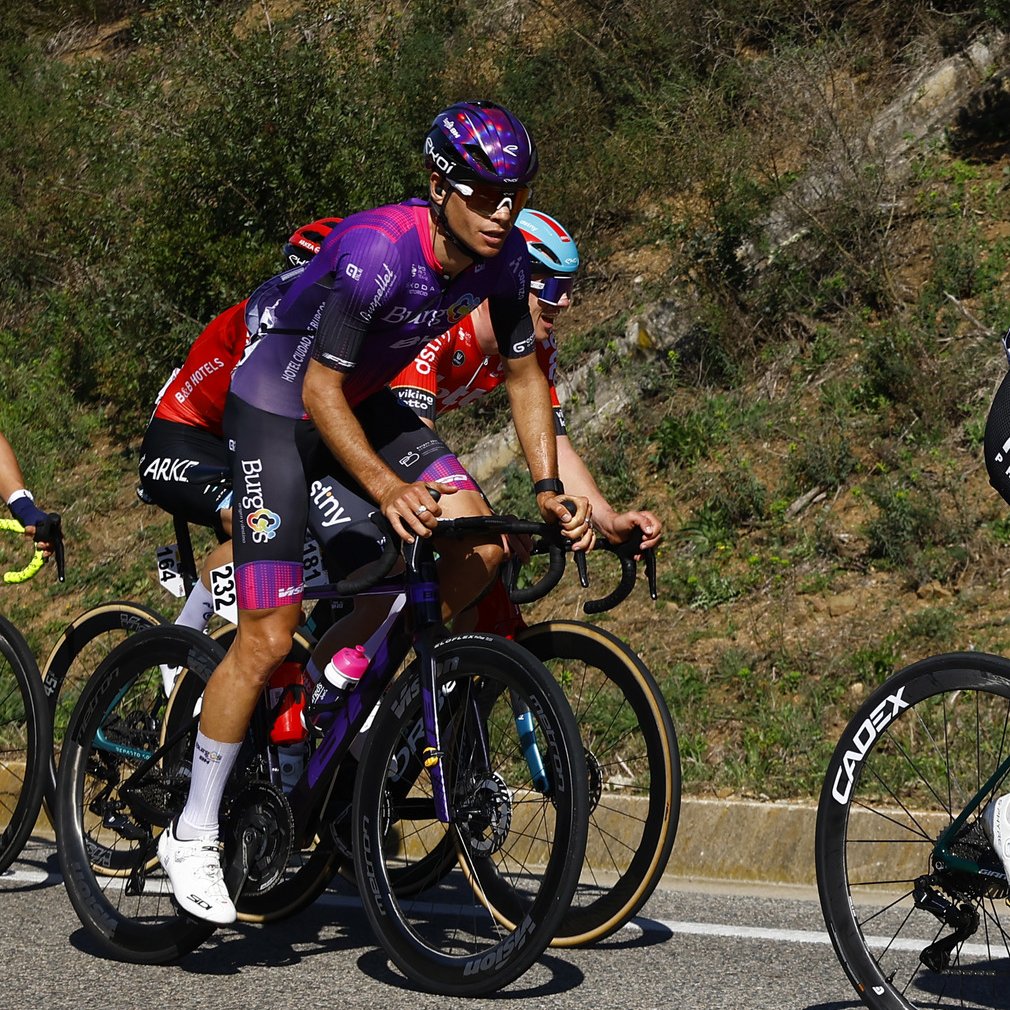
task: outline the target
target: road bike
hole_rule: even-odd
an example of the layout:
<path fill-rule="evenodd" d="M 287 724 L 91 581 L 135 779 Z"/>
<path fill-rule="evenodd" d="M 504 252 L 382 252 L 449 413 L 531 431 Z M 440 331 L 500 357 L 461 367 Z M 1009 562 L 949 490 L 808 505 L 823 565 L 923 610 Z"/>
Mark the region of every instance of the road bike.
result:
<path fill-rule="evenodd" d="M 564 689 L 581 731 L 590 783 L 590 821 L 585 862 L 580 884 L 551 946 L 575 947 L 598 941 L 619 930 L 640 910 L 657 885 L 669 861 L 678 826 L 681 794 L 680 759 L 674 724 L 662 692 L 645 663 L 626 643 L 605 628 L 581 621 L 553 619 L 527 626 L 517 602 L 524 597 L 513 588 L 509 598 L 493 593 L 478 608 L 478 627 L 514 638 L 546 665 Z M 639 537 L 620 544 L 598 541 L 598 547 L 620 560 L 621 579 L 608 595 L 582 603 L 584 612 L 593 616 L 613 609 L 629 595 L 637 580 L 637 556 L 643 555 L 650 597 L 657 599 L 655 552 L 641 552 Z M 585 556 L 575 555 L 581 583 L 588 586 Z M 515 571 L 505 577 L 515 584 Z"/>
<path fill-rule="evenodd" d="M 527 627 L 518 605 L 507 600 L 481 607 L 477 627 L 515 639 L 544 663 L 561 685 L 579 725 L 587 757 L 591 807 L 585 865 L 574 897 L 551 946 L 572 947 L 599 941 L 620 929 L 640 910 L 662 878 L 675 842 L 681 799 L 680 760 L 675 728 L 662 692 L 644 662 L 626 643 L 604 628 L 576 620 L 550 620 Z M 53 650 L 44 675 L 54 711 L 61 684 L 69 682 L 59 673 L 72 666 L 86 676 L 124 635 L 165 621 L 159 614 L 141 605 L 118 601 L 91 610 L 71 624 Z M 341 840 L 325 833 L 311 851 L 298 854 L 306 866 L 300 875 L 289 865 L 285 886 L 275 887 L 267 900 L 250 895 L 238 904 L 241 920 L 265 923 L 300 911 L 319 896 L 339 871 L 353 878 L 353 858 Z M 175 543 L 157 550 L 158 580 L 176 595 L 184 595 L 198 576 L 189 525 L 175 519 Z M 639 545 L 635 540 L 620 544 L 598 543 L 620 562 L 620 580 L 605 597 L 582 604 L 589 615 L 611 610 L 627 597 L 636 583 Z M 329 601 L 324 600 L 299 632 L 291 660 L 305 665 L 315 640 L 335 617 Z M 230 568 L 211 574 L 217 600 L 235 601 Z M 309 541 L 305 556 L 306 579 L 312 581 L 322 569 L 318 548 Z M 651 598 L 657 595 L 654 553 L 647 550 L 644 559 Z M 224 624 L 213 635 L 227 646 L 235 626 Z M 587 574 L 580 566 L 580 578 L 587 585 Z M 513 587 L 521 601 L 524 592 Z M 518 569 L 509 578 L 518 581 Z"/>
<path fill-rule="evenodd" d="M 982 829 L 981 815 L 990 799 L 1010 789 L 1010 660 L 976 651 L 933 656 L 894 673 L 866 700 L 842 734 L 829 765 L 819 802 L 815 846 L 817 880 L 823 913 L 837 956 L 865 1004 L 877 1010 L 947 1007 L 1010 1007 L 1010 884 Z"/>
<path fill-rule="evenodd" d="M 168 619 L 153 608 L 136 601 L 116 600 L 100 604 L 82 613 L 68 625 L 53 646 L 41 669 L 46 709 L 52 730 L 53 746 L 44 776 L 44 804 L 52 822 L 55 803 L 56 773 L 60 746 L 71 711 L 89 676 L 116 645 L 139 630 L 165 623 Z"/>
<path fill-rule="evenodd" d="M 376 586 L 345 581 L 311 588 L 320 599 L 380 593 L 393 603 L 386 635 L 364 677 L 316 746 L 294 788 L 282 790 L 276 751 L 268 740 L 273 715 L 263 696 L 221 809 L 228 881 L 240 906 L 250 900 L 270 901 L 305 873 L 321 832 L 342 840 L 352 859 L 366 914 L 382 946 L 407 978 L 427 990 L 473 996 L 505 986 L 529 967 L 551 940 L 576 887 L 585 849 L 589 802 L 585 760 L 574 717 L 557 682 L 528 652 L 505 639 L 483 633 L 447 637 L 441 623 L 432 541 L 441 536 L 512 531 L 557 537 L 555 529 L 506 516 L 442 522 L 435 538 L 419 538 L 405 550 L 404 575 L 384 575 Z M 61 757 L 56 803 L 58 851 L 68 893 L 77 913 L 104 953 L 128 961 L 164 964 L 203 942 L 214 927 L 177 912 L 155 856 L 157 837 L 185 801 L 199 690 L 223 656 L 221 645 L 191 630 L 168 625 L 140 631 L 113 650 L 90 679 L 71 716 Z M 166 663 L 185 669 L 169 702 L 165 701 L 160 666 Z M 371 718 L 359 761 L 350 753 L 359 730 Z M 387 565 L 399 556 L 395 536 L 387 539 Z M 552 546 L 552 569 L 564 565 L 563 547 Z"/>
<path fill-rule="evenodd" d="M 51 727 L 47 712 L 41 678 L 33 653 L 23 636 L 9 620 L 0 615 L 0 872 L 5 871 L 20 854 L 36 822 L 41 806 L 46 764 L 52 748 Z M 32 558 L 24 568 L 3 573 L 3 581 L 9 585 L 20 584 L 33 577 L 44 565 L 43 552 L 36 547 Z M 58 578 L 62 581 L 64 574 L 62 543 L 58 516 L 52 515 L 46 537 L 58 547 L 56 553 Z M 14 519 L 0 520 L 0 531 L 23 535 L 24 527 Z"/>
<path fill-rule="evenodd" d="M 614 934 L 639 911 L 658 884 L 670 858 L 678 824 L 681 794 L 680 764 L 676 732 L 661 690 L 641 658 L 614 634 L 601 627 L 575 620 L 551 620 L 528 626 L 500 583 L 478 608 L 477 627 L 518 641 L 549 669 L 562 688 L 577 720 L 586 756 L 590 796 L 590 816 L 585 861 L 578 887 L 550 945 L 557 947 L 583 946 Z M 301 911 L 324 891 L 338 871 L 353 877 L 353 859 L 344 841 L 332 833 L 323 833 L 310 853 L 301 853 L 305 866 L 263 900 L 256 896 L 239 902 L 239 918 L 251 922 L 272 921 Z M 620 560 L 620 581 L 601 599 L 584 601 L 584 610 L 591 615 L 608 611 L 624 600 L 636 584 L 639 543 L 632 541 L 616 545 L 600 541 L 598 553 L 606 552 Z M 317 618 L 313 630 L 306 629 L 289 659 L 305 663 L 314 636 L 323 633 L 329 620 Z M 559 571 L 548 574 L 532 593 L 542 597 L 559 582 Z M 645 553 L 650 596 L 657 596 L 654 555 Z M 534 597 L 516 586 L 518 569 L 507 576 L 512 585 L 511 595 L 523 603 Z M 589 585 L 583 559 L 576 555 L 582 583 Z M 230 632 L 227 626 L 217 633 L 227 645 Z"/>
<path fill-rule="evenodd" d="M 41 669 L 47 705 L 53 730 L 53 751 L 47 774 L 43 802 L 50 819 L 54 821 L 56 773 L 60 747 L 70 714 L 88 678 L 117 645 L 137 631 L 169 622 L 168 618 L 159 610 L 138 601 L 111 600 L 92 607 L 75 618 L 64 630 L 52 647 Z M 173 518 L 177 544 L 159 548 L 156 553 L 156 569 L 159 582 L 173 597 L 186 597 L 197 577 L 193 548 L 188 526 L 183 519 Z"/>

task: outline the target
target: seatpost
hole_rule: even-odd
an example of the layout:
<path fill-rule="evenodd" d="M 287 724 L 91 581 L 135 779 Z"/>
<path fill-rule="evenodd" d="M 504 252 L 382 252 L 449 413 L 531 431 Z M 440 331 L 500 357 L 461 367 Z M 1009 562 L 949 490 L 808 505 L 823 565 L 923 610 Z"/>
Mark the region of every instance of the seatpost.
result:
<path fill-rule="evenodd" d="M 183 579 L 184 589 L 187 597 L 192 590 L 198 578 L 195 558 L 188 521 L 175 514 L 173 521 L 179 560 L 180 573 Z"/>

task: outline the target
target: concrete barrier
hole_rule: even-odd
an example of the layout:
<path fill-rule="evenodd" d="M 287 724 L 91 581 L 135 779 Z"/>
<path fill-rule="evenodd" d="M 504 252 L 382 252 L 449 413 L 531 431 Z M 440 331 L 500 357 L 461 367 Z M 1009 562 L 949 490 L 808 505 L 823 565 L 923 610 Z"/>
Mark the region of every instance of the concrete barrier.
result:
<path fill-rule="evenodd" d="M 814 864 L 814 836 L 817 806 L 788 803 L 766 803 L 753 801 L 684 798 L 677 837 L 667 871 L 670 876 L 710 880 L 762 882 L 808 886 L 815 883 Z"/>
<path fill-rule="evenodd" d="M 681 816 L 674 848 L 666 872 L 667 876 L 686 879 L 774 883 L 808 886 L 815 883 L 813 849 L 816 808 L 812 805 L 684 798 L 682 802 Z M 615 809 L 606 814 L 605 835 L 619 838 L 629 833 L 634 822 L 633 816 L 626 819 Z M 53 831 L 43 808 L 35 832 L 44 837 L 52 837 Z M 607 864 L 613 851 L 596 853 L 595 858 L 599 865 Z"/>

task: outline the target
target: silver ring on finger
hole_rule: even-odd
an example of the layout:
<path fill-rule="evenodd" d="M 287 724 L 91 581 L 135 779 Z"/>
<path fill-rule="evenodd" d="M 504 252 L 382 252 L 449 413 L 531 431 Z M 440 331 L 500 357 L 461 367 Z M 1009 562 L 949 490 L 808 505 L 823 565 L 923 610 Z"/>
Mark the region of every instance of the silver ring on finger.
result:
<path fill-rule="evenodd" d="M 415 515 L 419 516 L 428 511 L 428 508 L 424 505 L 420 505 L 415 511 Z"/>

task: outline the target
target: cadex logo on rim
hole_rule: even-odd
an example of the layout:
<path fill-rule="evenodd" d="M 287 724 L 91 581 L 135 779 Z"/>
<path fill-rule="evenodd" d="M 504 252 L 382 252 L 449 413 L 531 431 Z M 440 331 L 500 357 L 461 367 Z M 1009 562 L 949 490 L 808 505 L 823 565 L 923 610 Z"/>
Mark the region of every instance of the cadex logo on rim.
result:
<path fill-rule="evenodd" d="M 902 698 L 904 686 L 876 705 L 859 726 L 842 758 L 833 783 L 832 796 L 838 803 L 845 805 L 848 801 L 854 782 L 856 771 L 877 738 L 890 724 L 902 710 L 909 707 L 909 703 Z"/>
<path fill-rule="evenodd" d="M 281 524 L 281 517 L 269 509 L 261 507 L 248 515 L 246 521 L 247 526 L 253 531 L 253 539 L 257 542 L 262 542 L 272 540 Z"/>

